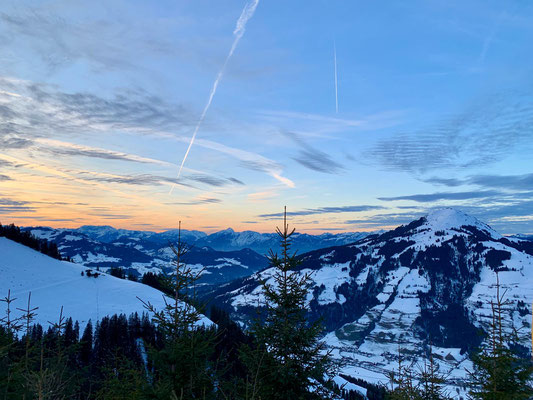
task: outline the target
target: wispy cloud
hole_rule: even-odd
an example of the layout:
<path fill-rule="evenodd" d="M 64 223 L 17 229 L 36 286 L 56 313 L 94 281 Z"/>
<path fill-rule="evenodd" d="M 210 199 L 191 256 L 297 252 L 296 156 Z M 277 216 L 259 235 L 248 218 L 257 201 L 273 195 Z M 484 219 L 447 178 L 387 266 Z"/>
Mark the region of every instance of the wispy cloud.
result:
<path fill-rule="evenodd" d="M 6 175 L 2 174 L 0 174 L 0 181 L 7 181 L 12 180 L 12 178 Z"/>
<path fill-rule="evenodd" d="M 35 147 L 50 154 L 87 157 L 134 162 L 164 164 L 176 168 L 176 164 L 111 150 L 74 144 L 56 138 L 67 137 L 71 140 L 79 136 L 98 133 L 102 134 L 112 131 L 121 131 L 139 135 L 148 135 L 188 143 L 190 139 L 179 135 L 194 126 L 193 114 L 183 107 L 170 104 L 158 97 L 140 90 L 119 92 L 110 98 L 106 98 L 87 93 L 65 93 L 52 86 L 6 77 L 0 77 L 0 90 L 17 92 L 21 94 L 14 102 L 11 95 L 0 93 L 0 104 L 4 104 L 12 111 L 9 117 L 0 119 L 0 146 L 5 149 L 17 149 Z M 266 173 L 288 187 L 294 187 L 294 182 L 283 175 L 283 168 L 280 164 L 261 155 L 205 139 L 197 139 L 195 145 L 236 158 L 241 162 L 241 166 Z M 10 98 L 2 101 L 2 96 Z"/>
<path fill-rule="evenodd" d="M 374 215 L 368 218 L 360 219 L 351 219 L 344 222 L 348 225 L 353 225 L 369 227 L 389 227 L 409 223 L 414 220 L 419 218 L 425 214 L 425 212 L 421 210 L 421 211 L 413 213 L 398 213 L 380 214 Z"/>
<path fill-rule="evenodd" d="M 436 169 L 481 166 L 487 165 L 503 159 L 519 146 L 533 145 L 533 98 L 526 92 L 511 92 L 496 94 L 477 102 L 458 114 L 420 131 L 397 134 L 391 138 L 380 140 L 369 154 L 371 158 L 377 160 L 388 169 L 419 173 Z"/>
<path fill-rule="evenodd" d="M 301 112 L 289 111 L 264 110 L 257 113 L 261 118 L 277 126 L 292 130 L 296 127 L 303 131 L 310 127 L 310 132 L 317 132 L 323 134 L 357 129 L 366 130 L 375 130 L 398 125 L 404 119 L 404 111 L 400 111 L 394 110 L 381 112 L 364 116 L 359 119 L 352 119 L 333 117 L 327 115 Z"/>
<path fill-rule="evenodd" d="M 49 5 L 45 7 L 19 7 L 0 13 L 1 27 L 0 32 L 3 37 L 1 49 L 10 43 L 18 48 L 30 49 L 37 59 L 51 72 L 80 61 L 88 63 L 89 67 L 96 70 L 138 70 L 144 68 L 136 61 L 138 52 L 151 54 L 151 57 L 177 53 L 178 43 L 163 39 L 164 35 L 155 38 L 154 33 L 159 27 L 148 20 L 127 21 L 127 18 L 115 18 L 112 23 L 102 19 L 92 19 L 86 13 L 86 18 L 78 18 L 74 15 L 58 12 L 57 8 L 52 12 L 53 6 Z M 131 29 L 135 22 L 137 29 Z"/>
<path fill-rule="evenodd" d="M 0 89 L 5 89 L 0 94 L 0 102 L 3 112 L 3 117 L 0 122 L 0 137 L 11 147 L 25 147 L 32 143 L 24 142 L 37 137 L 45 138 L 68 134 L 82 135 L 87 132 L 105 132 L 113 130 L 122 130 L 140 133 L 158 129 L 169 129 L 178 132 L 189 128 L 193 122 L 192 113 L 183 106 L 168 103 L 161 98 L 140 89 L 120 90 L 110 97 L 103 97 L 85 92 L 68 93 L 50 85 L 5 77 L 0 77 Z M 20 96 L 15 98 L 4 93 L 8 91 L 18 92 Z"/>
<path fill-rule="evenodd" d="M 294 160 L 308 169 L 318 172 L 333 174 L 340 172 L 344 167 L 335 161 L 327 154 L 312 147 L 302 139 L 296 133 L 290 132 L 284 132 L 284 134 L 296 143 L 301 149 L 298 155 L 293 157 Z"/>
<path fill-rule="evenodd" d="M 355 206 L 349 206 L 327 207 L 312 208 L 296 211 L 291 211 L 287 212 L 287 216 L 303 216 L 320 214 L 335 213 L 350 213 L 370 211 L 383 209 L 387 208 L 382 206 L 364 205 L 357 205 Z M 262 214 L 257 217 L 264 218 L 281 217 L 285 214 L 282 211 L 281 213 Z"/>
<path fill-rule="evenodd" d="M 34 142 L 39 150 L 56 156 L 86 157 L 110 160 L 115 160 L 151 164 L 155 164 L 169 166 L 175 166 L 175 164 L 151 158 L 143 157 L 137 155 L 89 146 L 80 145 L 72 143 L 57 140 L 37 138 Z"/>
<path fill-rule="evenodd" d="M 427 202 L 433 202 L 441 200 L 463 200 L 474 199 L 491 198 L 505 195 L 504 193 L 497 191 L 468 191 L 464 192 L 442 192 L 427 194 L 419 194 L 389 197 L 379 197 L 378 200 L 385 201 L 392 201 L 407 200 L 426 203 Z"/>
<path fill-rule="evenodd" d="M 446 179 L 434 177 L 424 180 L 426 182 L 439 184 L 451 187 L 463 185 L 475 185 L 486 188 L 493 188 L 513 190 L 521 191 L 526 190 L 533 190 L 533 173 L 528 174 L 512 175 L 476 175 L 461 179 Z"/>
<path fill-rule="evenodd" d="M 222 202 L 222 200 L 221 199 L 208 197 L 209 198 L 199 198 L 186 202 L 172 202 L 166 203 L 164 204 L 171 205 L 191 205 L 212 204 L 217 204 Z"/>
<path fill-rule="evenodd" d="M 10 214 L 14 212 L 34 212 L 37 210 L 33 207 L 32 207 L 30 202 L 24 201 L 15 200 L 8 198 L 0 198 L 0 213 L 5 214 Z"/>
<path fill-rule="evenodd" d="M 283 176 L 283 167 L 278 163 L 259 154 L 232 147 L 206 139 L 197 139 L 195 143 L 198 146 L 225 154 L 237 159 L 240 160 L 240 165 L 245 168 L 266 173 L 284 185 L 291 188 L 295 186 L 294 182 L 288 178 Z"/>

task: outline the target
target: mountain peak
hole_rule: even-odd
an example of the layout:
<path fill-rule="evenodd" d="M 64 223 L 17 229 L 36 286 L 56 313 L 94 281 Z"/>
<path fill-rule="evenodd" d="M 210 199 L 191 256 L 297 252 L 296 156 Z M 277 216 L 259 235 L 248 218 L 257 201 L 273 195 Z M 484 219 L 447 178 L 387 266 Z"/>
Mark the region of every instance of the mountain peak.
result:
<path fill-rule="evenodd" d="M 481 230 L 495 233 L 491 227 L 480 221 L 476 218 L 454 208 L 443 208 L 432 211 L 425 217 L 426 223 L 428 225 L 435 231 L 452 229 L 457 229 L 464 226 L 473 226 Z"/>

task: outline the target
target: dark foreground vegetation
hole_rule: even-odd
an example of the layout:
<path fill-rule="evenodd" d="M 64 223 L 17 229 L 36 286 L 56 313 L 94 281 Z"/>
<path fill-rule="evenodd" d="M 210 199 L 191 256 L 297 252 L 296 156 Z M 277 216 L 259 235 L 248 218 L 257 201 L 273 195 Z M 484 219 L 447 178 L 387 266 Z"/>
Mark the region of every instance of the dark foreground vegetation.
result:
<path fill-rule="evenodd" d="M 45 239 L 41 239 L 36 237 L 28 231 L 22 231 L 19 227 L 12 224 L 4 226 L 0 223 L 0 237 L 5 237 L 11 240 L 24 245 L 51 257 L 59 260 L 63 260 L 56 243 L 49 241 Z"/>
<path fill-rule="evenodd" d="M 275 268 L 274 285 L 263 284 L 266 309 L 245 333 L 229 317 L 227 313 L 214 307 L 205 311 L 195 300 L 193 287 L 201 272 L 194 272 L 182 262 L 189 249 L 179 240 L 172 248 L 175 255 L 175 270 L 173 275 L 165 276 L 147 275 L 141 281 L 164 291 L 168 297 L 166 307 L 157 310 L 151 303 L 144 303 L 146 311 L 143 315 L 116 315 L 82 325 L 59 314 L 57 322 L 47 329 L 34 324 L 36 309 L 26 308 L 23 318 L 12 320 L 10 316 L 12 298 L 9 293 L 2 301 L 6 303 L 8 313 L 0 318 L 0 399 L 162 399 L 166 400 L 197 399 L 274 400 L 365 399 L 360 393 L 337 386 L 332 379 L 339 371 L 339 364 L 332 359 L 320 338 L 323 332 L 320 322 L 307 320 L 306 300 L 310 278 L 294 272 L 300 261 L 291 253 L 291 231 L 284 220 L 283 228 L 278 230 L 282 247 L 281 255 L 270 253 L 270 265 Z M 498 291 L 494 302 L 491 328 L 484 346 L 473 356 L 474 366 L 468 388 L 471 398 L 484 400 L 529 399 L 533 394 L 531 386 L 532 366 L 530 358 L 518 344 L 517 336 L 505 334 L 505 299 Z M 340 375 L 348 382 L 366 388 L 368 400 L 438 400 L 452 398 L 445 386 L 446 377 L 438 369 L 430 351 L 424 365 L 416 367 L 403 363 L 400 356 L 397 370 L 390 374 L 390 385 L 377 387 L 355 377 Z M 208 315 L 214 324 L 201 324 L 201 312 Z M 120 269 L 112 273 L 121 278 L 127 278 Z M 10 228 L 10 236 L 21 234 Z"/>

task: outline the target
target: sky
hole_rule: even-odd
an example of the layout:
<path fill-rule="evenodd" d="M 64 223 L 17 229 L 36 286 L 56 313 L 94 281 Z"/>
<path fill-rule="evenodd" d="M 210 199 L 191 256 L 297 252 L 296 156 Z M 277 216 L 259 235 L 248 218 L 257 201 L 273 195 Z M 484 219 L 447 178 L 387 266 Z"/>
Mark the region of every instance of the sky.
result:
<path fill-rule="evenodd" d="M 301 233 L 386 230 L 414 219 L 436 208 L 454 207 L 475 216 L 504 234 L 533 233 L 533 7 L 532 1 L 430 0 L 404 2 L 264 0 L 75 1 L 7 1 L 0 8 L 0 222 L 29 226 L 76 227 L 89 224 L 156 231 L 175 228 L 181 219 L 183 228 L 210 232 L 226 228 L 272 232 L 285 205 L 291 222 Z"/>

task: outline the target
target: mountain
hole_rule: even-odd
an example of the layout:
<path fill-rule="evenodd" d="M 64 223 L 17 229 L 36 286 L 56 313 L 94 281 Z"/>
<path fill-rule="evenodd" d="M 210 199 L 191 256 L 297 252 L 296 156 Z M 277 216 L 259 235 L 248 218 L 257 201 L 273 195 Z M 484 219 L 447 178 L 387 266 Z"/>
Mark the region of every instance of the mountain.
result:
<path fill-rule="evenodd" d="M 176 240 L 178 234 L 178 230 L 170 230 L 160 233 L 148 231 L 142 231 L 121 229 L 117 229 L 110 226 L 93 226 L 87 225 L 73 230 L 95 240 L 105 243 L 110 243 L 121 239 L 126 240 L 146 240 L 157 243 L 162 243 L 167 244 L 169 240 L 172 241 Z M 188 243 L 192 243 L 201 238 L 207 236 L 205 232 L 195 231 L 181 230 L 182 240 Z"/>
<path fill-rule="evenodd" d="M 98 273 L 94 278 L 95 270 L 88 274 L 86 267 L 73 263 L 54 259 L 6 238 L 0 236 L 0 295 L 3 299 L 11 290 L 11 298 L 17 299 L 11 305 L 11 319 L 23 314 L 20 310 L 27 307 L 28 297 L 31 292 L 31 307 L 37 307 L 35 322 L 47 327 L 52 322 L 58 321 L 61 309 L 63 306 L 63 316 L 78 320 L 82 329 L 89 319 L 95 322 L 105 316 L 122 313 L 128 315 L 135 312 L 142 314 L 145 310 L 140 300 L 151 303 L 157 308 L 164 308 L 164 298 L 161 292 L 149 286 L 113 277 L 104 273 Z M 4 317 L 6 310 L 6 302 L 0 302 L 0 315 Z M 203 317 L 200 323 L 212 324 L 207 318 Z"/>
<path fill-rule="evenodd" d="M 271 249 L 278 252 L 279 246 L 277 233 L 260 233 L 252 231 L 237 232 L 230 228 L 224 230 L 210 234 L 198 231 L 181 230 L 182 241 L 197 247 L 209 247 L 218 251 L 236 251 L 248 248 L 264 256 Z M 101 243 L 128 242 L 136 242 L 151 243 L 161 246 L 177 240 L 178 230 L 170 230 L 158 233 L 157 232 L 116 229 L 110 226 L 83 226 L 76 229 L 60 229 L 51 231 L 69 231 L 74 234 L 80 234 L 85 237 Z M 294 244 L 302 253 L 322 248 L 352 243 L 368 235 L 368 232 L 352 232 L 348 233 L 326 233 L 318 235 L 300 234 L 294 234 Z M 35 230 L 51 230 L 51 228 L 40 228 L 29 228 Z"/>
<path fill-rule="evenodd" d="M 83 226 L 76 229 L 56 229 L 45 227 L 23 227 L 37 237 L 55 242 L 63 256 L 71 258 L 75 262 L 93 268 L 98 268 L 104 271 L 114 267 L 124 268 L 127 273 L 137 276 L 147 272 L 159 273 L 170 270 L 174 256 L 168 244 L 176 242 L 178 230 L 172 230 L 159 233 L 153 232 L 118 229 L 108 226 Z M 181 239 L 192 247 L 184 261 L 195 269 L 205 269 L 198 284 L 203 285 L 214 285 L 228 282 L 235 279 L 248 276 L 268 266 L 268 261 L 264 255 L 271 249 L 278 250 L 279 242 L 277 234 L 263 234 L 251 231 L 235 232 L 231 228 L 208 235 L 198 231 L 181 231 Z M 295 245 L 301 252 L 341 244 L 352 243 L 367 235 L 367 233 L 350 233 L 334 234 L 326 233 L 321 235 L 295 234 Z"/>
<path fill-rule="evenodd" d="M 477 332 L 487 329 L 491 314 L 490 302 L 495 296 L 496 270 L 503 291 L 508 290 L 507 297 L 514 327 L 523 329 L 526 334 L 530 331 L 531 313 L 530 306 L 533 300 L 533 242 L 503 237 L 487 225 L 472 217 L 452 209 L 442 209 L 391 231 L 366 237 L 353 244 L 327 248 L 303 254 L 299 273 L 311 273 L 313 281 L 308 303 L 311 318 L 322 317 L 326 330 L 325 340 L 335 356 L 344 362 L 341 372 L 348 376 L 364 379 L 372 383 L 387 382 L 386 372 L 397 368 L 399 348 L 405 363 L 423 365 L 423 356 L 431 349 L 441 369 L 448 377 L 450 388 L 461 393 L 467 369 L 473 369 L 468 355 L 483 339 Z M 269 268 L 253 275 L 221 286 L 209 295 L 218 305 L 227 309 L 235 319 L 246 325 L 257 314 L 256 306 L 263 301 L 261 282 L 275 283 L 272 278 L 273 270 Z M 529 339 L 522 344 L 529 348 Z"/>
<path fill-rule="evenodd" d="M 245 248 L 249 248 L 261 254 L 268 254 L 269 250 L 279 251 L 279 236 L 275 233 L 260 233 L 252 231 L 235 232 L 232 228 L 227 229 L 199 238 L 196 243 L 203 246 L 208 246 L 221 251 L 227 251 Z M 338 234 L 326 233 L 318 235 L 313 235 L 296 233 L 293 237 L 294 241 L 294 245 L 301 253 L 331 246 L 352 243 L 368 235 L 368 233 L 362 232 L 355 232 L 351 233 L 340 233 Z"/>
<path fill-rule="evenodd" d="M 510 238 L 514 238 L 516 239 L 529 241 L 533 241 L 533 235 L 529 235 L 518 234 L 510 236 Z"/>
<path fill-rule="evenodd" d="M 35 236 L 55 242 L 64 257 L 68 257 L 77 263 L 92 268 L 97 268 L 103 271 L 107 271 L 111 268 L 123 268 L 127 274 L 138 276 L 148 272 L 159 273 L 163 271 L 171 273 L 173 266 L 174 254 L 169 246 L 169 242 L 174 242 L 177 236 L 177 232 L 165 232 L 165 235 L 157 234 L 155 239 L 151 232 L 133 231 L 124 231 L 120 234 L 114 228 L 104 227 L 100 230 L 93 227 L 87 230 L 83 227 L 77 230 L 57 229 L 39 227 L 37 228 L 25 228 Z M 265 268 L 268 264 L 266 257 L 260 255 L 249 249 L 221 252 L 206 246 L 192 246 L 183 261 L 195 270 L 203 272 L 198 285 L 213 285 L 227 282 L 241 277 L 248 276 L 255 272 Z M 81 232 L 88 231 L 90 235 Z M 101 238 L 103 242 L 94 238 Z"/>

